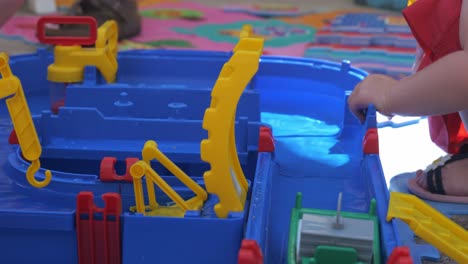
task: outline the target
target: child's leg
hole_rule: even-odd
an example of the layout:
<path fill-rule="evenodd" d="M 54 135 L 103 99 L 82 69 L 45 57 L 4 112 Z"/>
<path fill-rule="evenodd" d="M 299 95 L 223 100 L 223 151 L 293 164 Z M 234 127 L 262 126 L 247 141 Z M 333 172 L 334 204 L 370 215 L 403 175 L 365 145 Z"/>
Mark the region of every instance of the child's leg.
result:
<path fill-rule="evenodd" d="M 442 195 L 464 196 L 468 196 L 468 157 L 465 158 L 452 163 L 448 164 L 441 168 L 441 178 L 443 189 Z M 427 173 L 421 170 L 416 172 L 416 182 L 423 188 L 430 191 L 429 184 L 431 180 L 433 185 L 438 185 L 437 181 L 434 177 L 428 177 Z"/>
<path fill-rule="evenodd" d="M 461 149 L 459 154 L 453 155 L 444 165 L 436 166 L 430 170 L 423 171 L 421 170 L 417 171 L 415 180 L 409 182 L 409 189 L 414 193 L 427 199 L 449 202 L 459 202 L 468 203 L 468 141 Z M 466 128 L 468 123 L 468 109 L 459 113 L 462 120 Z M 422 193 L 424 191 L 427 193 Z"/>

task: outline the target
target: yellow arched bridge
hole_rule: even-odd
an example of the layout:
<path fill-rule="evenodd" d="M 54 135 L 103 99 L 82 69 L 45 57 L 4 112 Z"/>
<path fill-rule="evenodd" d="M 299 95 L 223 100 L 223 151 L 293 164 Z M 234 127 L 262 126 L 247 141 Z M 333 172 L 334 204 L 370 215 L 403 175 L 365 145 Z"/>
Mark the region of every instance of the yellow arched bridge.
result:
<path fill-rule="evenodd" d="M 238 102 L 246 87 L 258 70 L 260 57 L 262 53 L 264 43 L 263 39 L 254 37 L 251 26 L 244 26 L 238 43 L 233 50 L 233 54 L 229 61 L 225 63 L 213 88 L 211 103 L 205 114 L 203 121 L 203 128 L 208 131 L 208 138 L 201 142 L 201 159 L 209 163 L 211 168 L 203 174 L 208 193 L 218 195 L 219 203 L 215 205 L 214 209 L 218 217 L 226 218 L 230 212 L 243 212 L 248 188 L 248 184 L 241 167 L 238 157 L 235 138 L 235 120 Z M 205 190 L 198 185 L 163 154 L 157 148 L 156 142 L 148 140 L 143 150 L 143 160 L 136 163 L 131 167 L 130 172 L 134 180 L 134 187 L 136 203 L 136 211 L 145 215 L 161 215 L 183 216 L 186 210 L 199 210 L 208 196 Z M 185 201 L 151 168 L 150 163 L 152 159 L 156 159 L 195 193 L 195 197 Z M 158 185 L 177 205 L 169 207 L 162 207 L 157 203 L 154 191 L 154 184 Z M 146 184 L 148 192 L 149 205 L 145 207 L 142 182 L 142 176 L 146 176 Z"/>

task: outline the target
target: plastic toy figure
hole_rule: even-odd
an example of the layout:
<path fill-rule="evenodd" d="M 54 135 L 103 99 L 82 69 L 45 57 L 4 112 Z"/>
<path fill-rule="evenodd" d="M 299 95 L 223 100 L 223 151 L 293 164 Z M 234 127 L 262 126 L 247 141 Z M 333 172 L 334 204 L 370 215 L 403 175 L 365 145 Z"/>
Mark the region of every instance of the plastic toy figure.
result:
<path fill-rule="evenodd" d="M 468 138 L 468 134 L 464 127 L 468 125 L 468 2 L 460 0 L 441 1 L 437 0 L 417 0 L 404 10 L 403 14 L 420 46 L 421 54 L 415 64 L 417 72 L 413 75 L 399 81 L 383 75 L 370 75 L 357 86 L 349 98 L 350 109 L 360 120 L 364 120 L 364 110 L 369 104 L 373 104 L 381 114 L 390 117 L 394 115 L 413 116 L 430 116 L 429 120 L 431 140 L 450 155 L 437 161 L 424 171 L 420 170 L 416 172 L 416 177 L 408 182 L 408 186 L 411 192 L 425 199 L 448 202 L 468 203 L 468 158 L 468 147 L 465 143 Z"/>
<path fill-rule="evenodd" d="M 136 0 L 77 0 L 73 6 L 69 10 L 67 15 L 76 16 L 93 16 L 97 21 L 99 26 L 110 20 L 114 20 L 118 23 L 119 33 L 119 39 L 127 39 L 135 36 L 139 34 L 141 30 L 141 18 L 138 12 L 138 8 Z M 78 25 L 63 25 L 57 30 L 48 30 L 47 34 L 50 36 L 77 35 L 88 35 L 88 30 L 86 27 L 82 27 Z"/>

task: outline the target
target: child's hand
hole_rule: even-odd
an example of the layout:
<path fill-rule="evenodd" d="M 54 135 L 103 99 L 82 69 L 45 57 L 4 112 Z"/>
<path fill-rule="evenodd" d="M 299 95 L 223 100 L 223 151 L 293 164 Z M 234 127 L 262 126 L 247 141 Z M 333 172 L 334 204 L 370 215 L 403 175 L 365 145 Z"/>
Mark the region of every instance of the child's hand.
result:
<path fill-rule="evenodd" d="M 354 90 L 348 99 L 348 104 L 351 111 L 360 121 L 362 123 L 364 122 L 367 108 L 372 103 L 380 113 L 391 118 L 392 114 L 388 111 L 387 106 L 388 94 L 391 88 L 398 83 L 398 81 L 388 76 L 379 74 L 371 74 L 356 86 Z"/>

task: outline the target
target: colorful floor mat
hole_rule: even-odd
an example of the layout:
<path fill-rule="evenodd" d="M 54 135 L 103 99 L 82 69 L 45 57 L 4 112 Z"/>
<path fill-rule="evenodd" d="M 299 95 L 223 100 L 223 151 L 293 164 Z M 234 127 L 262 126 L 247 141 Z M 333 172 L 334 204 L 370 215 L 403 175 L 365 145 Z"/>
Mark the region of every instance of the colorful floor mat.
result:
<path fill-rule="evenodd" d="M 285 2 L 281 4 L 256 4 L 240 5 L 236 5 L 228 6 L 224 7 L 224 11 L 228 12 L 245 13 L 253 15 L 267 18 L 268 17 L 295 17 L 304 15 L 316 12 L 313 10 L 302 10 L 293 5 L 286 4 Z"/>
<path fill-rule="evenodd" d="M 237 12 L 220 7 L 209 7 L 193 3 L 179 2 L 175 0 L 139 0 L 143 23 L 141 36 L 122 42 L 120 46 L 121 50 L 138 48 L 143 49 L 196 49 L 222 51 L 231 50 L 237 41 L 239 31 L 244 24 L 250 24 L 254 27 L 255 33 L 265 38 L 265 53 L 275 55 L 312 57 L 336 61 L 349 60 L 355 65 L 371 72 L 386 73 L 398 78 L 410 73 L 414 57 L 415 41 L 402 17 L 398 15 L 374 12 L 367 9 L 346 10 L 327 13 L 314 13 L 310 10 L 305 14 L 289 6 L 287 10 L 289 14 L 282 17 L 277 15 L 265 17 L 265 7 L 258 12 Z M 17 38 L 21 36 L 25 41 L 36 44 L 35 27 L 38 16 L 15 16 L 0 31 L 4 38 Z"/>
<path fill-rule="evenodd" d="M 306 57 L 320 58 L 335 61 L 340 61 L 345 59 L 351 61 L 355 66 L 373 73 L 380 73 L 390 75 L 396 78 L 400 78 L 406 76 L 411 73 L 416 47 L 416 42 L 402 16 L 389 13 L 367 13 L 358 12 L 354 13 L 348 12 L 336 16 L 322 25 L 316 33 L 314 40 L 306 47 L 304 55 Z"/>

